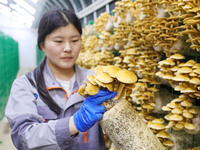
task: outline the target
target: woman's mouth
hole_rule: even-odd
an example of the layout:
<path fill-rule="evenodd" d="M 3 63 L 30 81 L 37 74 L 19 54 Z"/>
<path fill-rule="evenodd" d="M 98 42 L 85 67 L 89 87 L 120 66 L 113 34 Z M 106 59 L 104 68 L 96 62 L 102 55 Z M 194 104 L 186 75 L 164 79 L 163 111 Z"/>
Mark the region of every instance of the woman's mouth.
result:
<path fill-rule="evenodd" d="M 74 57 L 63 57 L 60 59 L 66 60 L 70 60 Z"/>

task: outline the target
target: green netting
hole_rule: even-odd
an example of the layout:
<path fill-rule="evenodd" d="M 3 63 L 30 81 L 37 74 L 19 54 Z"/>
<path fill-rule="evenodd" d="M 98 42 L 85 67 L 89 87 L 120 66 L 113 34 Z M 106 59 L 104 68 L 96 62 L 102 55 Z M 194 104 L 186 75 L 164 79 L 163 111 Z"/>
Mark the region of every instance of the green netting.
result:
<path fill-rule="evenodd" d="M 114 16 L 114 12 L 112 10 L 109 14 L 113 16 Z"/>
<path fill-rule="evenodd" d="M 16 77 L 17 73 L 19 69 L 19 65 L 18 48 L 18 43 L 10 37 L 6 35 L 4 35 L 1 31 L 0 33 L 0 118 L 1 120 L 4 115 L 4 113 L 7 102 L 9 96 L 10 90 L 12 83 Z"/>
<path fill-rule="evenodd" d="M 37 65 L 40 63 L 44 55 L 44 52 L 37 47 L 36 50 L 37 48 Z"/>
<path fill-rule="evenodd" d="M 94 24 L 94 20 L 90 20 L 87 24 L 92 25 Z"/>

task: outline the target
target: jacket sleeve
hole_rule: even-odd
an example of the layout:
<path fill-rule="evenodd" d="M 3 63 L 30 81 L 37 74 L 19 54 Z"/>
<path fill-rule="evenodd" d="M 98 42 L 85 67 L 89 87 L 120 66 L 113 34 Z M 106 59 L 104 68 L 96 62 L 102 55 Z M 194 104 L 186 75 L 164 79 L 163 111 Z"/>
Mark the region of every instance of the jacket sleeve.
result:
<path fill-rule="evenodd" d="M 69 127 L 69 117 L 67 118 L 51 120 L 47 123 L 43 122 L 43 118 L 39 115 L 37 110 L 36 99 L 34 96 L 34 89 L 29 82 L 25 76 L 22 76 L 15 80 L 12 86 L 8 102 L 6 108 L 5 114 L 9 121 L 11 128 L 11 136 L 14 144 L 16 148 L 20 150 L 39 149 L 57 150 L 60 149 L 70 149 L 70 148 L 74 141 L 74 138 L 70 136 Z"/>

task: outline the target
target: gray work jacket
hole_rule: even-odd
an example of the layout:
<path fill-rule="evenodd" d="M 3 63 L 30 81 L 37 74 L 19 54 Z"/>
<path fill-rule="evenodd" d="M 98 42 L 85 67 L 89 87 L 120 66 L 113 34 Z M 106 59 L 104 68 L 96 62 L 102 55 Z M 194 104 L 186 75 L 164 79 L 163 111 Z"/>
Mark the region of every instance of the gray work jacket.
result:
<path fill-rule="evenodd" d="M 49 109 L 49 108 L 40 98 L 36 89 L 34 88 L 25 75 L 23 75 L 16 79 L 13 83 L 10 94 L 5 113 L 9 121 L 11 128 L 11 135 L 13 142 L 17 149 L 22 150 L 27 150 L 31 149 L 38 150 L 105 150 L 105 146 L 103 136 L 103 134 L 98 122 L 91 128 L 85 133 L 81 132 L 76 136 L 70 136 L 69 127 L 69 118 L 79 109 L 82 104 L 84 97 L 80 96 L 77 91 L 82 84 L 84 80 L 87 80 L 86 76 L 93 73 L 92 71 L 80 68 L 75 64 L 75 82 L 73 88 L 73 93 L 68 97 L 66 92 L 57 81 L 53 75 L 49 67 L 46 62 L 44 69 L 43 74 L 45 78 L 45 83 L 49 93 L 58 105 L 62 108 L 62 112 L 58 115 Z M 31 72 L 32 77 L 33 79 L 33 72 Z"/>

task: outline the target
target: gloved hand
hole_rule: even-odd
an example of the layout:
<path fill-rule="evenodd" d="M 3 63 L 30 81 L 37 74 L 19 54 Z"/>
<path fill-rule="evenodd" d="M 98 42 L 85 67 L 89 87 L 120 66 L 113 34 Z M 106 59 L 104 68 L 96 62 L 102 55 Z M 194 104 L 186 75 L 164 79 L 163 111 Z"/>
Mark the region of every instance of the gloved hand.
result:
<path fill-rule="evenodd" d="M 117 95 L 117 92 L 111 92 L 106 89 L 107 90 L 99 90 L 99 91 L 96 95 L 90 96 L 87 97 L 84 101 L 80 109 L 75 113 L 73 117 L 74 121 L 76 127 L 79 131 L 84 132 L 86 131 L 94 125 L 97 121 L 101 119 L 103 114 L 106 110 L 105 106 L 103 105 L 99 105 L 101 104 L 105 101 L 106 101 L 113 98 Z"/>

